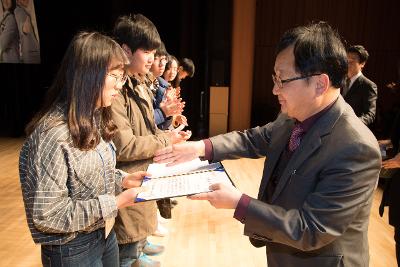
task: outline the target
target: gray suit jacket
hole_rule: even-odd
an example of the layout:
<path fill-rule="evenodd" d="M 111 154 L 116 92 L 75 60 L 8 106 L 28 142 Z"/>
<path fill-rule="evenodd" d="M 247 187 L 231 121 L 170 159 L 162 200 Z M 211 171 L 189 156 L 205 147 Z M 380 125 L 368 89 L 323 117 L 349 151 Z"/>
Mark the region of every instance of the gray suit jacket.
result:
<path fill-rule="evenodd" d="M 378 93 L 376 84 L 367 78 L 363 75 L 362 75 L 356 79 L 345 96 L 344 97 L 345 101 L 352 107 L 355 113 L 366 125 L 370 125 L 374 122 L 376 115 L 376 102 Z"/>
<path fill-rule="evenodd" d="M 282 114 L 274 121 L 262 127 L 258 127 L 242 132 L 233 132 L 212 138 L 214 161 L 243 157 L 253 158 L 267 156 L 258 196 L 258 200 L 252 198 L 246 214 L 244 234 L 250 237 L 253 244 L 266 247 L 268 267 L 303 266 L 341 266 L 368 267 L 369 263 L 368 238 L 367 236 L 370 211 L 374 189 L 377 181 L 381 163 L 379 147 L 375 138 L 368 128 L 358 119 L 351 108 L 340 96 L 331 108 L 317 120 L 310 130 L 306 133 L 300 145 L 292 156 L 280 179 L 272 198 L 272 204 L 266 204 L 266 186 L 277 163 L 280 155 L 287 143 L 294 124 L 293 120 Z"/>

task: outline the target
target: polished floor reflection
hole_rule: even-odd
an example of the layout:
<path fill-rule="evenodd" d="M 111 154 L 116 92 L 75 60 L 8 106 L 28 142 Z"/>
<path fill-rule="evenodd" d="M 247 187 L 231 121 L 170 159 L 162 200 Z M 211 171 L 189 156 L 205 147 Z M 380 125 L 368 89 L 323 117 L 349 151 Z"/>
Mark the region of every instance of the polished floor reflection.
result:
<path fill-rule="evenodd" d="M 172 219 L 165 224 L 170 233 L 165 237 L 151 237 L 150 241 L 166 245 L 166 251 L 162 254 L 153 258 L 161 261 L 163 267 L 229 267 L 233 266 L 246 267 L 259 267 L 266 266 L 265 250 L 253 248 L 243 234 L 243 226 L 232 218 L 232 211 L 216 210 L 205 201 L 191 201 L 185 198 L 177 198 L 179 203 L 173 210 Z M 41 266 L 40 257 L 40 247 L 35 245 L 32 240 L 26 223 L 18 176 L 18 155 L 23 139 L 0 138 L 0 241 L 0 266 L 21 266 L 26 267 Z M 370 267 L 391 267 L 396 265 L 393 236 L 393 228 L 387 224 L 387 213 L 384 218 L 379 217 L 378 208 L 382 191 L 379 187 L 375 193 L 370 222 L 369 234 L 370 248 Z M 238 188 L 252 196 L 256 197 L 262 170 L 263 160 L 240 159 L 233 161 L 225 161 L 224 165 Z"/>

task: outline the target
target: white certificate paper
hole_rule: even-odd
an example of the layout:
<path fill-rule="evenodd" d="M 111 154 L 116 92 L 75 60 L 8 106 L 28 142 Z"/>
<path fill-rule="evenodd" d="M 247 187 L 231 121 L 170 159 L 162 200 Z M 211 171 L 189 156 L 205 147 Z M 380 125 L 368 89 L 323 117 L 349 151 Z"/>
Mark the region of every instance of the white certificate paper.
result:
<path fill-rule="evenodd" d="M 165 170 L 166 176 L 146 177 L 143 181 L 142 186 L 146 187 L 147 191 L 139 193 L 135 202 L 139 202 L 173 197 L 190 195 L 205 192 L 210 192 L 209 185 L 216 183 L 225 183 L 231 185 L 233 184 L 221 163 L 205 164 L 201 164 L 193 170 L 183 173 L 179 170 L 177 175 Z M 177 167 L 173 166 L 177 169 L 181 170 L 181 167 L 185 168 L 185 166 L 176 165 Z M 149 167 L 148 171 L 151 173 L 151 168 Z"/>

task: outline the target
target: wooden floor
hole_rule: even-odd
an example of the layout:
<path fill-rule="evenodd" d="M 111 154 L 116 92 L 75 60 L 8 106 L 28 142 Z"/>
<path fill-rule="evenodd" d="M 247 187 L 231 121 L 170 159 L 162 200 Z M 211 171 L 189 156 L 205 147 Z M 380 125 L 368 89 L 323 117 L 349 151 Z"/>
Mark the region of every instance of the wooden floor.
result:
<path fill-rule="evenodd" d="M 166 251 L 155 258 L 161 261 L 163 267 L 229 267 L 233 266 L 254 267 L 266 266 L 265 249 L 261 248 L 257 249 L 251 246 L 247 237 L 243 236 L 243 226 L 232 218 L 232 211 L 216 210 L 205 201 L 191 201 L 185 198 L 178 198 L 179 203 L 173 210 L 173 217 L 166 225 L 170 232 L 167 237 L 151 237 L 150 241 L 160 243 L 166 246 Z M 12 139 L 0 138 L 0 266 L 40 266 L 40 247 L 33 244 L 26 222 L 19 181 L 18 170 L 18 155 L 23 139 Z M 369 232 L 370 252 L 370 267 L 396 267 L 393 236 L 393 228 L 387 224 L 387 211 L 384 218 L 379 217 L 378 210 L 381 194 L 381 189 L 377 188 L 372 209 Z M 256 196 L 263 164 L 262 160 L 241 159 L 233 161 L 225 161 L 224 164 L 238 188 L 252 196 Z"/>

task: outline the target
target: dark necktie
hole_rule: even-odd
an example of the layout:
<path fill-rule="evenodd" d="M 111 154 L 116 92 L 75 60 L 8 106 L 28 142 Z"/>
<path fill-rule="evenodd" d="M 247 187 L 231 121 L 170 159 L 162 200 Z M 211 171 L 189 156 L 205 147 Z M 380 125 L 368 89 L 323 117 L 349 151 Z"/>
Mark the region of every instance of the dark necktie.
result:
<path fill-rule="evenodd" d="M 272 198 L 273 194 L 286 167 L 292 155 L 299 145 L 302 137 L 304 133 L 304 129 L 300 125 L 300 123 L 296 123 L 294 128 L 293 128 L 287 145 L 287 149 L 284 149 L 281 154 L 277 164 L 274 169 L 270 179 L 269 179 L 266 190 L 266 199 L 268 203 L 272 203 Z"/>
<path fill-rule="evenodd" d="M 288 145 L 289 151 L 293 152 L 294 151 L 295 151 L 300 144 L 301 138 L 304 132 L 304 131 L 300 124 L 296 124 L 292 131 L 289 141 Z"/>

